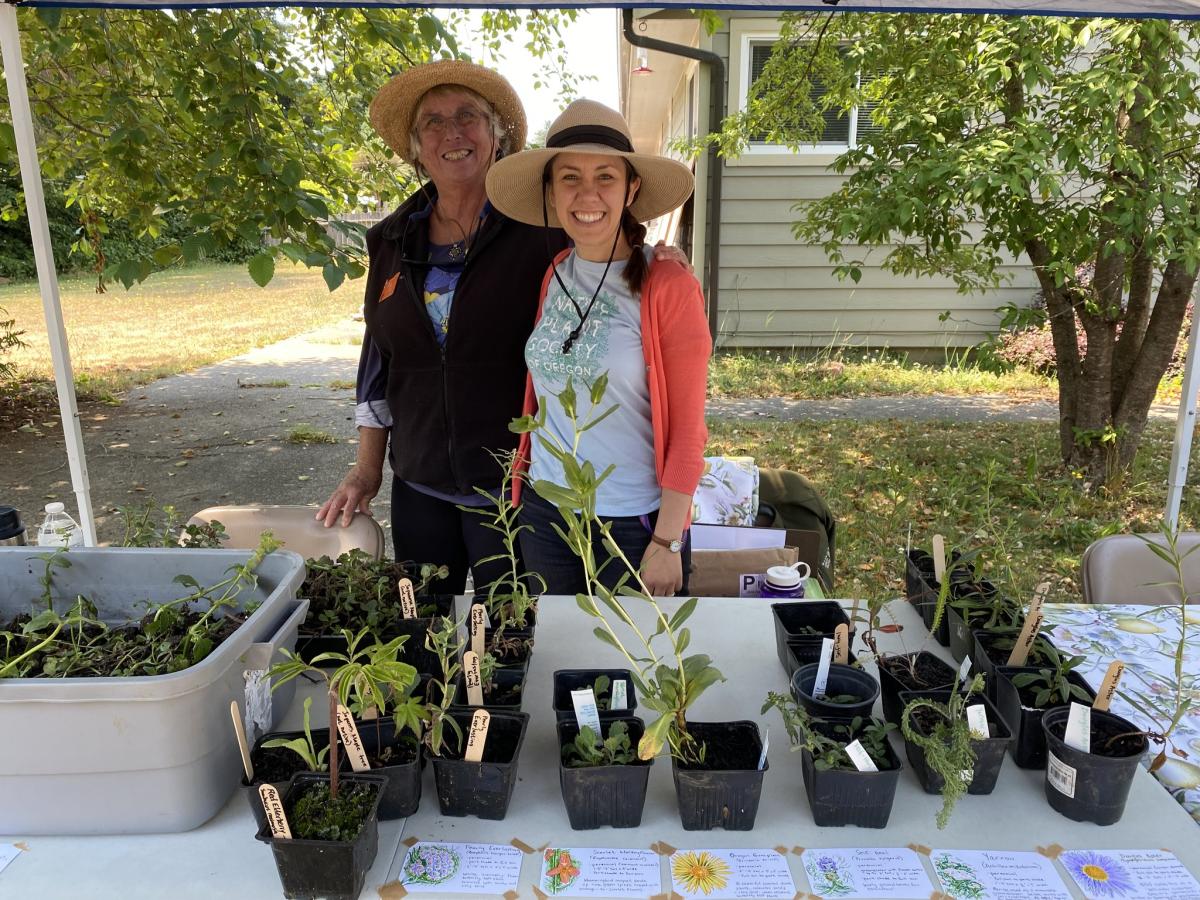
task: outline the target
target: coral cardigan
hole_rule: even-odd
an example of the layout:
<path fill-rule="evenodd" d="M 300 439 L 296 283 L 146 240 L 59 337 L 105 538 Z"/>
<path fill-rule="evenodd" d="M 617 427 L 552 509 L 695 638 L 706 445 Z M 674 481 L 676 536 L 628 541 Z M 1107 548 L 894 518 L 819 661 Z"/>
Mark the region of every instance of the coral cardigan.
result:
<path fill-rule="evenodd" d="M 657 480 L 662 488 L 692 496 L 703 472 L 703 455 L 707 440 L 705 409 L 708 363 L 712 348 L 701 288 L 695 277 L 678 263 L 653 260 L 641 291 L 641 333 L 651 405 Z M 521 434 L 518 451 L 517 472 L 523 476 L 530 465 L 531 434 Z M 537 414 L 537 398 L 531 376 L 527 375 L 523 415 Z M 553 273 L 552 267 L 544 278 L 535 322 L 539 320 Z M 519 503 L 523 478 L 513 479 L 513 502 Z M 569 249 L 555 256 L 554 266 L 568 255 Z"/>

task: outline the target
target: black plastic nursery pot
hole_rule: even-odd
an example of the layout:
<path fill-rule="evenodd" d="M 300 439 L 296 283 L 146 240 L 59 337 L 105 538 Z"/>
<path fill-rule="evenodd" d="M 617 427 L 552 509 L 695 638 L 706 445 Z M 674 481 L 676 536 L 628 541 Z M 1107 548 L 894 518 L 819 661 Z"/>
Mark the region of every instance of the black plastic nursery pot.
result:
<path fill-rule="evenodd" d="M 450 714 L 463 730 L 462 747 L 452 756 L 434 756 L 432 762 L 440 808 L 442 815 L 459 817 L 473 815 L 483 819 L 499 820 L 504 818 L 517 780 L 517 762 L 529 720 L 527 713 L 492 710 L 488 735 L 482 762 L 469 762 L 462 758 L 473 712 L 470 708 L 451 708 Z"/>
<path fill-rule="evenodd" d="M 364 749 L 372 765 L 370 774 L 386 777 L 386 783 L 379 806 L 378 817 L 382 822 L 412 815 L 419 807 L 422 786 L 423 758 L 420 745 L 411 734 L 403 735 L 397 740 L 394 721 L 390 715 L 377 720 L 356 721 Z M 385 752 L 390 747 L 397 761 L 381 765 L 375 765 L 381 752 Z"/>
<path fill-rule="evenodd" d="M 1069 706 L 1047 711 L 1042 718 L 1042 726 L 1047 746 L 1047 764 L 1044 790 L 1049 806 L 1069 819 L 1109 826 L 1120 820 L 1123 814 L 1129 790 L 1148 746 L 1147 739 L 1138 727 L 1125 719 L 1107 712 L 1092 710 L 1091 754 L 1067 746 L 1063 739 L 1069 714 Z"/>
<path fill-rule="evenodd" d="M 966 600 L 975 599 L 990 601 L 999 593 L 998 587 L 988 579 L 973 580 L 969 578 L 952 579 L 950 594 L 950 604 L 947 609 L 949 648 L 955 661 L 960 662 L 972 652 L 974 640 L 972 630 L 986 622 L 991 613 L 977 608 L 959 608 L 953 604 Z"/>
<path fill-rule="evenodd" d="M 673 758 L 672 767 L 682 826 L 685 830 L 708 830 L 720 826 L 726 830 L 747 831 L 753 828 L 760 800 L 763 776 L 769 765 L 765 760 L 762 769 L 757 768 L 762 751 L 762 744 L 757 725 L 751 720 L 713 723 L 688 722 L 688 731 L 696 740 L 704 743 L 707 749 L 704 766 L 686 765 Z"/>
<path fill-rule="evenodd" d="M 570 692 L 593 687 L 598 676 L 608 677 L 610 686 L 608 698 L 611 703 L 612 686 L 619 681 L 624 681 L 626 686 L 626 708 L 614 710 L 610 708 L 598 710 L 601 719 L 628 717 L 636 711 L 637 705 L 635 686 L 629 670 L 625 669 L 567 669 L 553 672 L 553 705 L 557 723 L 572 722 L 576 719 Z"/>
<path fill-rule="evenodd" d="M 936 614 L 937 599 L 940 591 L 940 584 L 935 577 L 935 568 L 932 555 L 923 550 L 911 549 L 905 555 L 905 573 L 906 597 L 918 612 L 926 626 L 942 646 L 949 646 L 949 633 L 947 617 L 943 614 L 936 630 L 932 627 Z"/>
<path fill-rule="evenodd" d="M 953 667 L 932 653 L 925 651 L 917 652 L 884 657 L 882 661 L 877 659 L 877 670 L 883 716 L 886 721 L 899 725 L 903 705 L 899 702 L 900 691 L 925 691 L 953 688 L 957 673 Z"/>
<path fill-rule="evenodd" d="M 986 696 L 976 695 L 968 702 L 968 706 L 983 704 L 987 710 L 987 717 L 991 736 L 986 739 L 971 739 L 971 746 L 976 758 L 972 779 L 967 790 L 968 794 L 984 795 L 993 791 L 1012 737 L 1011 731 L 993 703 Z M 943 777 L 927 765 L 925 750 L 905 738 L 906 756 L 927 794 L 941 794 L 944 784 Z M 951 691 L 901 692 L 900 697 L 902 705 L 906 706 L 910 700 L 919 697 L 928 698 L 944 704 L 950 699 Z M 924 734 L 918 722 L 913 725 Z"/>
<path fill-rule="evenodd" d="M 1006 665 L 1012 648 L 999 646 L 998 643 L 1011 641 L 1019 635 L 1019 628 L 1005 627 L 996 630 L 976 629 L 972 632 L 973 639 L 972 662 L 971 674 L 983 674 L 985 679 L 985 692 L 990 700 L 996 702 L 996 667 Z M 1047 661 L 1048 657 L 1043 648 L 1055 646 L 1045 634 L 1039 634 L 1030 648 L 1026 665 L 1032 667 L 1036 667 Z"/>
<path fill-rule="evenodd" d="M 355 784 L 367 785 L 375 791 L 375 800 L 357 836 L 351 841 L 331 841 L 299 838 L 287 839 L 273 837 L 269 825 L 263 824 L 256 837 L 271 845 L 285 897 L 295 900 L 356 900 L 362 890 L 367 872 L 373 863 L 378 847 L 378 831 L 377 808 L 383 793 L 385 779 L 380 776 L 363 774 L 344 774 L 339 778 L 340 790 Z M 283 804 L 290 823 L 295 802 L 307 788 L 314 784 L 328 781 L 328 775 L 313 773 L 301 773 L 293 777 L 283 797 Z"/>
<path fill-rule="evenodd" d="M 426 648 L 425 643 L 426 634 L 434 622 L 434 618 L 416 618 L 412 619 L 396 619 L 377 637 L 385 642 L 402 635 L 407 635 L 408 639 L 404 644 L 398 657 L 399 661 L 412 665 L 419 673 L 430 674 L 440 672 L 440 665 L 436 654 Z M 347 644 L 344 636 L 328 634 L 298 638 L 296 654 L 307 661 L 324 652 L 347 653 Z M 335 661 L 325 661 L 320 666 L 335 669 L 339 663 Z"/>
<path fill-rule="evenodd" d="M 849 616 L 836 601 L 801 600 L 801 601 L 771 604 L 779 659 L 790 677 L 798 666 L 818 660 L 824 638 L 832 638 L 838 625 L 845 624 L 850 627 L 848 647 L 853 645 L 854 630 Z"/>
<path fill-rule="evenodd" d="M 820 663 L 810 663 L 797 669 L 792 677 L 791 686 L 793 697 L 809 713 L 822 718 L 852 718 L 858 716 L 869 717 L 880 692 L 880 684 L 871 674 L 850 665 L 834 663 L 829 667 L 824 700 L 814 697 L 812 693 Z M 840 695 L 853 696 L 859 698 L 854 702 L 836 703 L 829 699 Z"/>
<path fill-rule="evenodd" d="M 483 707 L 489 710 L 497 709 L 501 710 L 520 711 L 523 701 L 527 672 L 525 668 L 505 668 L 497 667 L 493 672 L 491 682 L 483 688 Z M 457 681 L 456 705 L 469 706 L 464 678 L 460 675 Z"/>
<path fill-rule="evenodd" d="M 634 828 L 640 826 L 652 760 L 636 760 L 628 764 L 584 767 L 569 767 L 562 760 L 562 747 L 575 740 L 580 730 L 574 722 L 558 721 L 557 726 L 560 755 L 559 773 L 561 790 L 571 827 L 575 830 L 588 830 L 608 826 L 616 828 Z M 635 750 L 644 732 L 644 723 L 637 717 L 622 715 L 601 720 L 602 737 L 607 738 L 611 724 L 620 721 L 627 723 L 631 744 Z"/>
<path fill-rule="evenodd" d="M 532 638 L 536 627 L 537 611 L 536 601 L 532 608 L 527 611 L 525 626 L 509 626 L 503 629 L 503 635 L 508 638 Z M 485 642 L 490 645 L 495 631 L 494 624 L 489 616 L 490 627 L 485 628 Z M 470 605 L 484 605 L 481 600 Z"/>
<path fill-rule="evenodd" d="M 257 739 L 250 749 L 251 762 L 255 773 L 254 782 L 247 781 L 243 772 L 240 782 L 244 794 L 254 816 L 256 827 L 261 828 L 266 822 L 265 813 L 258 790 L 260 785 L 266 783 L 271 784 L 282 794 L 294 774 L 309 771 L 302 758 L 293 751 L 284 747 L 267 748 L 262 745 L 273 739 L 293 740 L 306 738 L 303 731 L 286 732 L 268 732 Z M 328 745 L 328 729 L 320 728 L 312 731 L 314 744 L 318 753 Z"/>
<path fill-rule="evenodd" d="M 1037 690 L 1016 687 L 1011 680 L 1014 676 L 1023 673 L 1037 673 L 1036 667 L 1019 667 L 997 666 L 995 670 L 996 706 L 1013 732 L 1013 740 L 1010 746 L 1015 763 L 1020 768 L 1041 769 L 1046 766 L 1046 743 L 1041 721 L 1047 711 L 1067 704 L 1056 702 L 1047 707 L 1041 708 L 1033 706 L 1033 696 Z M 1086 691 L 1091 699 L 1088 705 L 1095 699 L 1095 693 L 1085 679 L 1076 672 L 1072 671 L 1067 674 L 1070 682 Z"/>
<path fill-rule="evenodd" d="M 802 769 L 806 793 L 814 822 L 818 827 L 838 827 L 850 825 L 869 828 L 884 828 L 888 825 L 902 764 L 891 745 L 888 741 L 886 745 L 887 764 L 877 772 L 863 772 L 852 769 L 817 769 L 811 753 L 806 749 L 802 751 Z M 828 736 L 842 741 L 846 735 L 834 732 L 836 724 L 849 724 L 849 719 L 842 723 L 814 720 L 811 727 Z M 871 722 L 863 721 L 859 730 Z"/>

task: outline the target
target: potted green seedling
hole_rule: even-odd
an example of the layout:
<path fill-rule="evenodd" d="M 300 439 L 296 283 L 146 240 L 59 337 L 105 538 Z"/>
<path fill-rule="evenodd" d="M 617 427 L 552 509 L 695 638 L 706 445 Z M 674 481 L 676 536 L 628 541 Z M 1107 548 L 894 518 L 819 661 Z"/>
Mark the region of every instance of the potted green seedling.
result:
<path fill-rule="evenodd" d="M 1090 706 L 1096 697 L 1085 679 L 1075 669 L 1086 659 L 1082 655 L 1068 656 L 1046 646 L 1047 664 L 1021 667 L 998 666 L 995 670 L 996 706 L 1015 734 L 1011 747 L 1015 763 L 1022 768 L 1043 769 L 1046 764 L 1046 746 L 1040 721 L 1047 710 L 1067 705 L 1074 701 Z"/>
<path fill-rule="evenodd" d="M 822 827 L 852 825 L 875 828 L 887 827 L 902 764 L 891 747 L 887 735 L 895 726 L 872 718 L 824 719 L 813 717 L 799 704 L 782 694 L 770 692 L 761 710 L 762 715 L 772 708 L 779 710 L 793 751 L 802 751 L 802 769 L 806 792 L 815 824 Z"/>
<path fill-rule="evenodd" d="M 649 721 L 638 743 L 638 756 L 647 761 L 669 746 L 683 827 L 688 830 L 707 829 L 720 825 L 729 830 L 750 830 L 756 815 L 766 763 L 756 723 L 749 721 L 702 723 L 687 721 L 687 711 L 708 687 L 724 678 L 705 654 L 684 655 L 692 639 L 686 623 L 696 608 L 697 598 L 686 599 L 672 615 L 650 592 L 637 569 L 612 539 L 603 540 L 610 557 L 601 564 L 596 557 L 594 541 L 608 534 L 596 511 L 597 488 L 612 471 L 597 473 L 590 462 L 581 462 L 578 455 L 580 436 L 613 410 L 598 411 L 608 383 L 603 374 L 589 389 L 591 410 L 581 418 L 572 379 L 557 397 L 573 428 L 572 444 L 567 447 L 545 428 L 546 402 L 541 402 L 538 416 L 526 416 L 513 422 L 513 431 L 530 433 L 562 465 L 565 485 L 539 480 L 531 486 L 541 497 L 556 506 L 562 519 L 561 535 L 580 560 L 589 591 L 575 598 L 580 609 L 598 622 L 592 634 L 625 657 Z M 625 604 L 636 602 L 648 610 L 654 631 L 640 626 Z M 611 589 L 600 578 L 601 567 L 614 566 L 620 573 Z"/>
<path fill-rule="evenodd" d="M 937 817 L 938 829 L 945 827 L 956 804 L 963 794 L 989 794 L 995 786 L 1011 734 L 1000 714 L 982 692 L 984 679 L 976 674 L 965 690 L 936 691 L 923 694 L 900 693 L 904 708 L 901 718 L 901 730 L 905 740 L 907 757 L 927 793 L 942 794 L 943 805 Z M 976 728 L 967 711 L 980 706 L 984 711 Z M 986 736 L 980 732 L 985 721 L 987 729 Z"/>
<path fill-rule="evenodd" d="M 477 704 L 471 702 L 466 683 L 465 674 L 459 677 L 458 685 L 457 704 L 461 706 L 483 706 L 489 709 L 505 709 L 519 711 L 522 705 L 527 674 L 527 662 L 519 666 L 502 666 L 492 652 L 487 651 L 479 659 L 481 702 Z"/>
<path fill-rule="evenodd" d="M 311 726 L 312 696 L 303 701 L 303 730 L 290 732 L 268 732 L 257 739 L 249 751 L 251 774 L 242 776 L 241 786 L 255 818 L 256 824 L 260 828 L 267 822 L 258 788 L 261 784 L 269 784 L 282 793 L 292 776 L 299 772 L 327 772 L 329 748 L 327 732 L 321 732 L 314 738 Z"/>
<path fill-rule="evenodd" d="M 574 720 L 560 720 L 557 724 L 560 753 L 560 787 L 572 829 L 583 830 L 602 827 L 631 828 L 640 825 L 652 760 L 640 759 L 636 750 L 644 731 L 644 724 L 640 718 L 625 715 L 599 720 L 600 732 L 596 732 L 592 725 L 579 726 Z"/>

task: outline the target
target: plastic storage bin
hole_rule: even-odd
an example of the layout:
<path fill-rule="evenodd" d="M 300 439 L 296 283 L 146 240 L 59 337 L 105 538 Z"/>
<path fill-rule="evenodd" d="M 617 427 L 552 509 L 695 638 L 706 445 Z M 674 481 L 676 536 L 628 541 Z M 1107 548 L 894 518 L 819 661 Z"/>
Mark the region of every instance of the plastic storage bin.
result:
<path fill-rule="evenodd" d="M 261 604 L 245 623 L 198 665 L 169 675 L 116 678 L 0 679 L 0 834 L 118 834 L 186 831 L 203 823 L 220 810 L 239 783 L 240 759 L 229 721 L 231 699 L 247 709 L 247 688 L 261 706 L 267 697 L 265 681 L 245 676 L 281 658 L 280 648 L 292 648 L 309 602 L 295 597 L 304 577 L 304 561 L 295 553 L 278 550 L 260 563 L 256 589 L 243 589 L 239 602 Z M 143 601 L 160 602 L 180 597 L 187 589 L 172 582 L 176 575 L 188 574 L 207 586 L 225 580 L 229 568 L 250 558 L 249 550 L 99 549 L 70 550 L 71 567 L 55 569 L 53 583 L 54 608 L 62 610 L 79 593 L 91 598 L 105 622 L 129 621 L 144 616 Z M 45 566 L 36 547 L 0 547 L 0 625 L 38 601 Z M 270 701 L 270 726 L 286 711 L 294 694 L 294 683 L 281 688 Z"/>

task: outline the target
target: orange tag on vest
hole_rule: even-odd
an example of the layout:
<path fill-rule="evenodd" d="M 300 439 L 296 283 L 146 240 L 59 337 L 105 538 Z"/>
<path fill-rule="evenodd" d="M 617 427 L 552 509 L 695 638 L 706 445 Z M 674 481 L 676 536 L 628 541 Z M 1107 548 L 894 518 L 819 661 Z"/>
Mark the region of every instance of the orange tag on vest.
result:
<path fill-rule="evenodd" d="M 382 303 L 393 295 L 397 286 L 400 273 L 396 272 L 385 283 L 381 292 L 378 302 Z"/>

